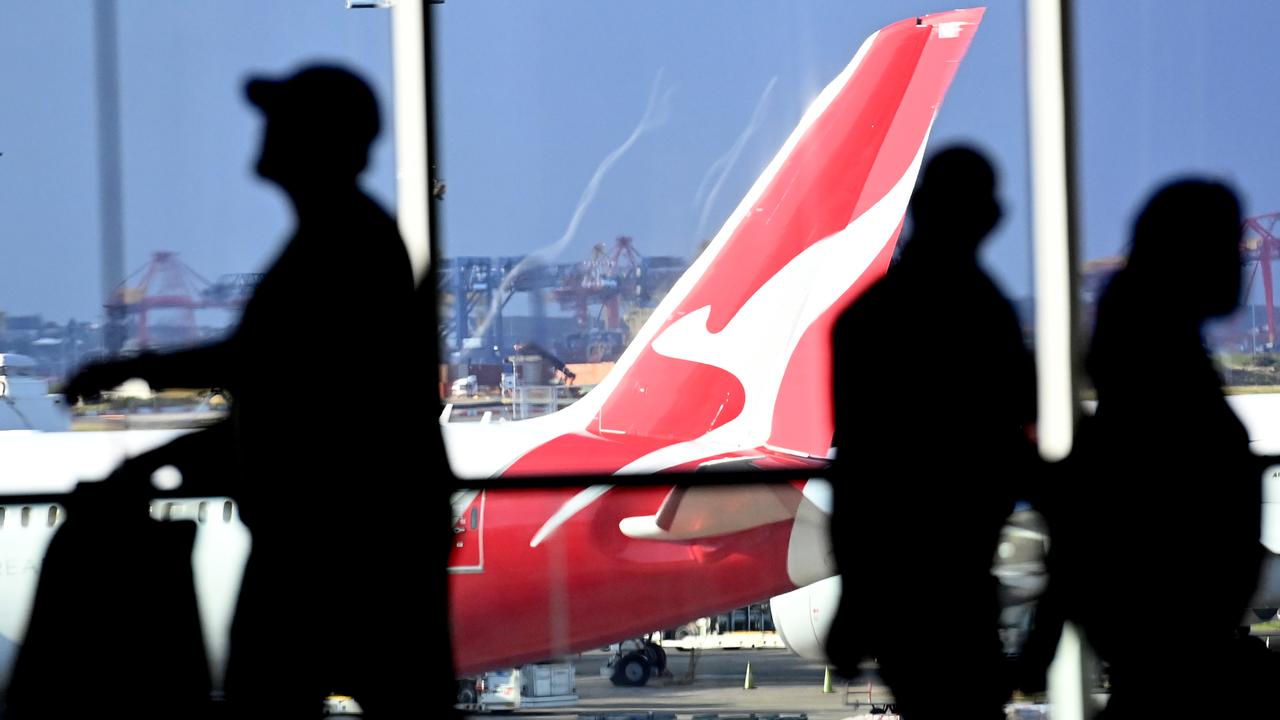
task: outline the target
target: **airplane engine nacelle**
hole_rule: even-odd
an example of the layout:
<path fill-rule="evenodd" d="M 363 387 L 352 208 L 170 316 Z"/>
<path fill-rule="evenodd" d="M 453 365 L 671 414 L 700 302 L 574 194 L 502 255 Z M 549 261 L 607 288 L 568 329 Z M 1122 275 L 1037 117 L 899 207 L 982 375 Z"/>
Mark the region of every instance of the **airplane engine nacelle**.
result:
<path fill-rule="evenodd" d="M 834 576 L 772 598 L 770 606 L 775 627 L 788 648 L 802 657 L 812 660 L 826 661 L 825 642 L 840 600 L 841 586 L 841 576 Z"/>
<path fill-rule="evenodd" d="M 1002 530 L 998 547 L 993 561 L 992 572 L 999 581 L 999 602 L 1003 608 L 1025 607 L 1027 603 L 1039 598 L 1048 582 L 1044 562 L 1048 547 L 1047 531 L 1043 518 L 1033 511 L 1021 510 L 1011 516 Z M 835 575 L 771 599 L 771 610 L 775 626 L 787 647 L 803 658 L 826 661 L 825 642 L 840 600 L 841 578 Z"/>

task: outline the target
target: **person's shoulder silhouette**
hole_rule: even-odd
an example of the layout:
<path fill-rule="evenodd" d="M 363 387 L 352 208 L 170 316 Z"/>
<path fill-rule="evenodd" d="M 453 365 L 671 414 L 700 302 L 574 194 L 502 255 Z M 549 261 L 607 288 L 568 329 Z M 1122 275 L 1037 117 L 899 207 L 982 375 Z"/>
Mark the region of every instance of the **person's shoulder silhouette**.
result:
<path fill-rule="evenodd" d="M 987 411 L 1017 413 L 1024 424 L 1034 420 L 1034 394 L 1025 391 L 1035 380 L 1014 309 L 980 266 L 977 253 L 1001 217 L 994 169 L 981 153 L 966 147 L 952 147 L 939 152 L 926 164 L 910 206 L 911 230 L 897 263 L 841 316 L 834 332 L 837 447 L 843 448 L 845 431 L 865 426 L 892 427 L 896 424 L 866 412 L 865 394 L 887 394 L 871 406 L 906 426 L 915 421 L 919 408 L 908 401 L 917 396 L 924 402 L 932 393 L 929 378 L 972 385 L 981 392 L 995 391 L 1005 378 L 1018 387 L 1016 408 L 977 407 L 929 400 L 932 418 L 977 414 L 980 420 Z M 872 381 L 886 377 L 911 379 L 899 384 Z M 897 434 L 890 438 L 894 443 L 911 442 L 909 435 Z"/>
<path fill-rule="evenodd" d="M 1215 375 L 1202 372 L 1210 368 L 1200 337 L 1203 322 L 1232 312 L 1238 306 L 1241 287 L 1239 243 L 1241 209 L 1234 193 L 1223 184 L 1202 180 L 1184 180 L 1167 185 L 1154 194 L 1134 223 L 1131 248 L 1125 267 L 1114 276 L 1099 301 L 1096 327 L 1088 358 L 1088 370 L 1099 393 L 1121 402 L 1132 394 L 1150 391 L 1167 381 L 1175 381 L 1184 388 L 1189 381 L 1219 396 L 1220 382 Z M 1159 363 L 1126 362 L 1124 355 L 1152 353 L 1159 348 L 1170 348 Z M 1187 399 L 1175 393 L 1156 394 L 1183 405 Z M 1201 369 L 1192 375 L 1190 365 Z"/>
<path fill-rule="evenodd" d="M 1000 528 L 1013 507 L 1013 486 L 1031 449 L 1024 430 L 1034 419 L 1034 373 L 1013 308 L 980 266 L 977 252 L 1000 218 L 995 171 L 981 153 L 960 147 L 939 151 L 926 165 L 910 206 L 911 228 L 898 262 L 841 316 L 833 334 L 835 435 L 833 545 L 841 572 L 873 577 L 890 591 L 844 593 L 828 638 L 827 651 L 842 673 L 852 676 L 863 656 L 875 656 L 904 716 L 924 719 L 950 717 L 955 708 L 942 698 L 971 697 L 976 717 L 999 717 L 1007 696 L 997 631 L 997 591 L 990 571 Z M 919 652 L 930 643 L 917 621 L 935 610 L 937 588 L 947 588 L 949 635 L 948 648 Z M 871 544 L 858 528 L 864 520 L 888 531 Z"/>

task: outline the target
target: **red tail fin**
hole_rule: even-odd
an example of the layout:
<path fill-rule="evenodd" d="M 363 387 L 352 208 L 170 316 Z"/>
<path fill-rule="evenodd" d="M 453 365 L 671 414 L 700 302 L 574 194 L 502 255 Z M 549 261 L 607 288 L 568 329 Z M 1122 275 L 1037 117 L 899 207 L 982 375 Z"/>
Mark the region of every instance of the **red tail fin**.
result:
<path fill-rule="evenodd" d="M 660 304 L 606 381 L 565 413 L 582 421 L 581 432 L 559 440 L 575 446 L 609 440 L 588 462 L 591 470 L 617 470 L 645 456 L 646 471 L 688 462 L 678 443 L 695 440 L 727 448 L 773 447 L 822 457 L 828 452 L 832 430 L 829 334 L 839 312 L 885 271 L 890 260 L 936 112 L 985 11 L 979 7 L 896 22 L 868 38 L 847 68 L 818 96 L 783 147 L 705 251 Z M 555 440 L 518 460 L 511 471 L 547 471 L 545 453 L 562 454 Z"/>

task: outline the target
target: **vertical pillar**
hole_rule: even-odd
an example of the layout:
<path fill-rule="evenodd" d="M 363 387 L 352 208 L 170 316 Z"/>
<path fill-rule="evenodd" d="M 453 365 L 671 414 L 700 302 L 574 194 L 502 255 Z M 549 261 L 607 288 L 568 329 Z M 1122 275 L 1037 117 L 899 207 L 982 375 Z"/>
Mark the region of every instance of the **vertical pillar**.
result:
<path fill-rule="evenodd" d="M 428 61 L 425 51 L 425 9 L 422 0 L 411 0 L 397 3 L 391 9 L 396 169 L 397 219 L 416 277 L 420 281 L 426 274 L 430 259 L 430 197 L 428 171 L 428 144 L 427 79 Z"/>
<path fill-rule="evenodd" d="M 124 279 L 124 258 L 121 141 L 118 54 L 117 9 L 116 0 L 99 0 L 93 3 L 99 160 L 100 264 L 100 294 L 107 309 L 107 323 L 104 334 L 108 354 L 119 354 L 124 342 L 124 310 L 113 294 Z"/>
<path fill-rule="evenodd" d="M 1076 386 L 1079 344 L 1077 321 L 1077 249 L 1074 183 L 1075 171 L 1070 52 L 1071 0 L 1037 0 L 1026 4 L 1035 280 L 1036 296 L 1036 359 L 1038 368 L 1039 436 L 1041 452 L 1048 460 L 1060 460 L 1070 452 L 1077 415 Z M 1075 626 L 1066 625 L 1048 679 L 1054 717 L 1063 720 L 1083 720 L 1093 715 L 1089 695 L 1088 652 Z"/>

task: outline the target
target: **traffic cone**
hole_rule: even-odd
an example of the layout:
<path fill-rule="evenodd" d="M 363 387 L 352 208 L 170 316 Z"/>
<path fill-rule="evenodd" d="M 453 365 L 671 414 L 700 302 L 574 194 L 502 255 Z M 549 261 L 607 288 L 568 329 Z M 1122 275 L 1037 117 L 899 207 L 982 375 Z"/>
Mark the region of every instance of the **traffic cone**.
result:
<path fill-rule="evenodd" d="M 750 662 L 747 662 L 743 688 L 745 690 L 756 689 L 754 679 Z"/>
<path fill-rule="evenodd" d="M 830 666 L 825 666 L 823 688 L 822 693 L 827 694 L 834 693 L 832 673 Z"/>

